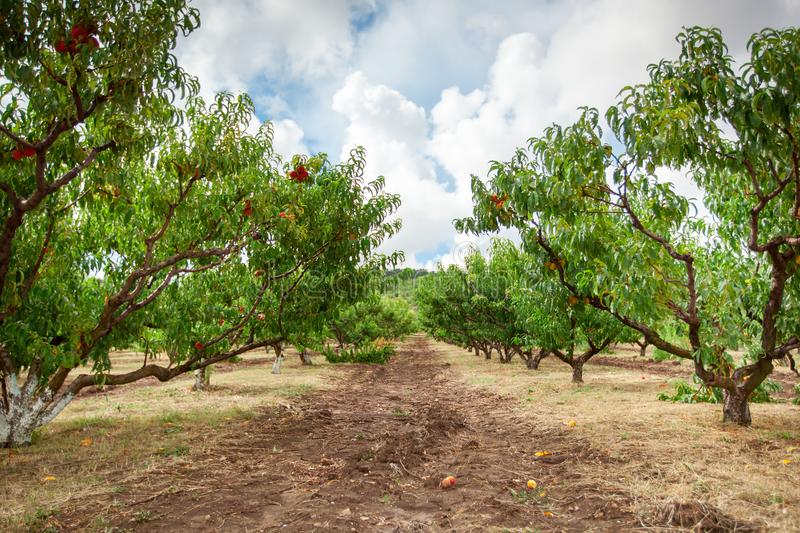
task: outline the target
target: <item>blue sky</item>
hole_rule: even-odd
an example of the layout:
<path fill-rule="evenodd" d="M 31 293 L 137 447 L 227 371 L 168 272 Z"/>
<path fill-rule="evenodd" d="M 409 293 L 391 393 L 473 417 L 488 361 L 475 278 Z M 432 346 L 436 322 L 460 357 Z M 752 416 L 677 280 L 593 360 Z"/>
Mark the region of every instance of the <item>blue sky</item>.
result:
<path fill-rule="evenodd" d="M 800 25 L 800 3 L 792 0 L 753 1 L 695 0 L 525 0 L 296 0 L 199 0 L 192 2 L 201 12 L 202 27 L 179 44 L 178 57 L 184 67 L 199 77 L 205 96 L 221 90 L 250 93 L 256 103 L 259 120 L 274 122 L 276 150 L 285 155 L 323 151 L 338 161 L 356 144 L 367 148 L 368 175 L 385 175 L 388 190 L 402 195 L 403 231 L 384 245 L 384 250 L 404 249 L 409 267 L 457 261 L 474 239 L 456 233 L 450 221 L 470 214 L 470 173 L 485 177 L 489 160 L 509 158 L 515 148 L 553 122 L 565 123 L 574 118 L 580 105 L 607 107 L 622 86 L 644 80 L 646 64 L 677 54 L 673 36 L 687 25 L 714 25 L 722 29 L 735 57 L 744 59 L 746 38 L 765 26 Z M 699 194 L 682 175 L 665 176 L 689 196 Z"/>

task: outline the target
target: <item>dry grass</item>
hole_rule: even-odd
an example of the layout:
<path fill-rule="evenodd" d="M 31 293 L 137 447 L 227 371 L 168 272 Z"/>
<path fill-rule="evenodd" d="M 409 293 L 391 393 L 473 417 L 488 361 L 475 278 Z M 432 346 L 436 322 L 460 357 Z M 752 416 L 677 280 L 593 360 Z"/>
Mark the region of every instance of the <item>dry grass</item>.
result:
<path fill-rule="evenodd" d="M 263 350 L 245 355 L 244 362 L 236 365 L 218 365 L 218 370 L 212 374 L 212 390 L 204 393 L 191 393 L 192 375 L 162 384 L 155 381 L 140 382 L 100 394 L 81 395 L 52 423 L 36 435 L 33 446 L 17 450 L 0 450 L 0 531 L 47 531 L 49 515 L 69 500 L 122 492 L 127 479 L 141 476 L 145 472 L 172 468 L 212 445 L 213 435 L 221 431 L 236 431 L 236 426 L 255 416 L 260 408 L 282 402 L 314 389 L 328 387 L 337 370 L 317 356 L 312 367 L 301 367 L 295 352 L 289 350 L 280 375 L 270 374 L 270 363 L 254 361 L 268 356 Z M 130 370 L 142 362 L 138 354 L 122 353 L 115 357 L 115 371 Z"/>
<path fill-rule="evenodd" d="M 537 424 L 555 426 L 575 419 L 576 425 L 569 430 L 618 461 L 612 471 L 608 465 L 577 464 L 578 473 L 613 491 L 622 491 L 634 497 L 636 511 L 644 515 L 672 501 L 704 502 L 739 520 L 764 524 L 769 531 L 798 531 L 800 527 L 800 430 L 798 423 L 799 408 L 788 403 L 755 404 L 751 406 L 753 427 L 743 428 L 721 424 L 721 406 L 712 404 L 674 404 L 656 400 L 657 392 L 672 390 L 669 377 L 635 370 L 588 364 L 584 370 L 584 385 L 571 385 L 569 367 L 551 357 L 543 361 L 539 371 L 528 370 L 518 361 L 506 365 L 476 357 L 461 349 L 438 343 L 435 348 L 467 385 L 489 389 L 517 400 L 519 411 L 537 419 Z M 692 372 L 686 364 L 676 367 L 665 361 L 669 368 L 685 369 L 688 380 Z M 630 358 L 630 352 L 622 351 L 614 356 Z"/>

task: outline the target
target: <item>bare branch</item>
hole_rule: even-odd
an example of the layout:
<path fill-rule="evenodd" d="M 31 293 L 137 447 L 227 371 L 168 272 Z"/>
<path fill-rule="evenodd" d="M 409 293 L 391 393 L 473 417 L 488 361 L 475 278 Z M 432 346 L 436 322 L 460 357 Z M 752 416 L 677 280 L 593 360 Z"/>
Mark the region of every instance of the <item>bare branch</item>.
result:
<path fill-rule="evenodd" d="M 53 80 L 60 84 L 60 85 L 67 86 L 67 81 L 62 77 L 57 75 L 47 63 L 43 61 L 40 61 L 40 64 L 43 68 Z"/>
<path fill-rule="evenodd" d="M 108 385 L 120 385 L 129 383 L 149 377 L 154 377 L 163 382 L 168 381 L 191 370 L 204 368 L 208 366 L 255 349 L 272 345 L 282 339 L 271 339 L 256 341 L 204 359 L 199 354 L 175 367 L 165 367 L 153 364 L 143 366 L 133 371 L 123 374 L 101 374 L 97 375 L 81 374 L 72 381 L 64 393 L 75 395 L 83 388 L 100 383 Z"/>
<path fill-rule="evenodd" d="M 0 313 L 0 323 L 17 311 L 26 298 L 35 281 L 42 263 L 47 252 L 49 243 L 50 243 L 55 224 L 55 216 L 51 215 L 50 219 L 39 254 L 33 266 L 27 276 L 18 296 L 19 303 L 10 306 L 5 310 Z"/>
<path fill-rule="evenodd" d="M 20 136 L 14 133 L 8 128 L 4 125 L 0 123 L 0 131 L 12 140 L 18 144 L 30 148 L 34 148 L 34 145 L 33 145 Z"/>

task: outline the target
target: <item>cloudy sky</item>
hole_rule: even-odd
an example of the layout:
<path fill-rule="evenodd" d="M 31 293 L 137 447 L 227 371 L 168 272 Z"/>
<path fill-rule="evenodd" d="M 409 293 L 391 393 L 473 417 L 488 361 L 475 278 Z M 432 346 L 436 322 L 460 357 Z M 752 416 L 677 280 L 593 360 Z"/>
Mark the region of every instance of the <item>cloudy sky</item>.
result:
<path fill-rule="evenodd" d="M 490 160 L 507 159 L 515 148 L 553 122 L 565 123 L 576 116 L 578 105 L 608 106 L 622 86 L 644 80 L 647 64 L 678 54 L 674 37 L 684 25 L 713 25 L 722 29 L 734 57 L 744 58 L 748 36 L 765 27 L 800 25 L 800 0 L 341 0 L 194 0 L 193 5 L 201 10 L 202 27 L 179 44 L 178 55 L 183 67 L 199 77 L 205 96 L 220 90 L 248 92 L 256 103 L 259 120 L 274 122 L 277 150 L 284 155 L 325 151 L 337 163 L 357 144 L 367 148 L 368 176 L 385 175 L 388 191 L 402 195 L 403 231 L 384 246 L 384 250 L 405 250 L 408 266 L 425 266 L 457 260 L 469 239 L 454 232 L 451 220 L 471 213 L 470 174 L 485 177 Z"/>

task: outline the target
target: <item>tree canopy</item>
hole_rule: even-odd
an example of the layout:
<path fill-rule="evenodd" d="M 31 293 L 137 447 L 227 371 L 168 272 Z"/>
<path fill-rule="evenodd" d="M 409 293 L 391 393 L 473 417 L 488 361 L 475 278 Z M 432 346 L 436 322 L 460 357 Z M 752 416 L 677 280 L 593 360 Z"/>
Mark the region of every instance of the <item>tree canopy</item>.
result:
<path fill-rule="evenodd" d="M 267 122 L 253 133 L 254 107 L 248 97 L 220 94 L 210 103 L 196 97 L 197 82 L 179 67 L 172 53 L 178 35 L 190 33 L 199 24 L 197 12 L 181 1 L 135 2 L 109 0 L 89 3 L 18 3 L 2 20 L 3 113 L 0 117 L 0 209 L 3 231 L 0 241 L 0 381 L 3 385 L 0 415 L 0 444 L 28 442 L 32 430 L 53 418 L 84 387 L 97 384 L 124 384 L 152 375 L 162 381 L 261 346 L 296 337 L 315 328 L 314 316 L 290 296 L 312 278 L 329 279 L 375 265 L 393 265 L 399 256 L 375 256 L 376 247 L 399 228 L 399 221 L 386 222 L 400 198 L 383 192 L 383 180 L 364 181 L 365 152 L 357 148 L 343 164 L 332 164 L 324 154 L 284 161 L 272 151 L 272 126 Z M 110 351 L 145 339 L 149 339 L 150 355 L 138 370 L 114 374 Z M 68 380 L 72 371 L 82 368 L 84 373 Z"/>
<path fill-rule="evenodd" d="M 796 332 L 798 301 L 797 282 L 800 185 L 796 57 L 800 51 L 800 31 L 767 29 L 750 38 L 750 60 L 737 71 L 718 29 L 690 28 L 678 35 L 679 57 L 650 66 L 648 83 L 623 88 L 618 102 L 605 113 L 608 129 L 601 129 L 601 115 L 596 109 L 584 109 L 578 121 L 566 127 L 553 125 L 508 161 L 493 163 L 488 186 L 473 178 L 474 216 L 457 224 L 464 231 L 485 232 L 504 226 L 518 227 L 527 246 L 541 248 L 555 266 L 554 275 L 564 290 L 643 335 L 648 342 L 670 354 L 694 361 L 695 372 L 706 385 L 724 389 L 724 418 L 742 424 L 751 423 L 747 399 L 772 370 L 774 361 L 788 358 L 800 345 Z M 711 216 L 700 216 L 692 200 L 678 193 L 664 175 L 681 170 L 703 192 L 700 200 Z M 682 341 L 669 340 L 662 330 L 663 323 L 679 322 Z M 740 350 L 746 352 L 743 360 L 733 353 Z"/>

